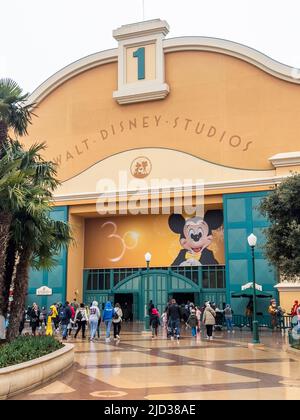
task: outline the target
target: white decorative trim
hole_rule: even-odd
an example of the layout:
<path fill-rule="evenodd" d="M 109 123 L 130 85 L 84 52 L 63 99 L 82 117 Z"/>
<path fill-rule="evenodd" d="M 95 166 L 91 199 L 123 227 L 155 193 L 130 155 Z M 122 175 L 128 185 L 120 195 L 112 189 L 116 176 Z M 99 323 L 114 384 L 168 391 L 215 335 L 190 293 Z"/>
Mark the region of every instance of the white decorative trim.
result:
<path fill-rule="evenodd" d="M 296 69 L 278 62 L 252 48 L 234 42 L 221 39 L 202 37 L 181 37 L 168 39 L 163 40 L 163 47 L 164 53 L 168 53 L 182 51 L 209 51 L 227 55 L 238 58 L 249 63 L 274 76 L 292 83 L 300 84 L 300 77 L 293 77 Z M 90 55 L 76 61 L 57 72 L 38 87 L 30 96 L 29 103 L 38 103 L 41 101 L 54 90 L 66 81 L 79 74 L 90 69 L 101 65 L 118 61 L 118 49 L 111 49 Z"/>
<path fill-rule="evenodd" d="M 220 189 L 226 189 L 250 187 L 273 186 L 273 185 L 281 182 L 287 176 L 278 176 L 278 177 L 233 181 L 211 182 L 205 183 L 203 187 L 205 191 Z M 181 184 L 179 187 L 170 186 L 165 188 L 149 189 L 139 190 L 139 196 L 149 196 L 149 194 L 156 194 L 171 193 L 180 193 L 185 194 L 190 192 L 194 193 L 201 190 L 202 185 L 195 184 L 190 186 L 184 185 L 184 190 Z M 54 195 L 54 202 L 72 201 L 95 200 L 99 198 L 100 192 L 86 192 L 84 193 L 75 193 L 58 195 Z M 117 196 L 119 198 L 124 197 L 126 200 L 128 196 L 138 193 L 134 190 L 127 190 L 125 191 L 111 191 L 101 195 L 102 197 L 109 198 L 113 198 Z"/>
<path fill-rule="evenodd" d="M 294 166 L 300 165 L 300 151 L 296 151 L 294 152 L 280 153 L 273 156 L 269 158 L 269 160 L 275 168 L 279 167 L 283 167 Z"/>
<path fill-rule="evenodd" d="M 165 36 L 167 35 L 170 29 L 168 23 L 164 20 L 156 19 L 144 21 L 131 24 L 123 25 L 115 30 L 113 32 L 113 37 L 118 41 L 124 40 L 131 39 L 135 37 L 143 37 L 154 34 L 161 33 Z"/>
<path fill-rule="evenodd" d="M 169 91 L 169 86 L 165 83 L 157 83 L 149 82 L 147 88 L 140 89 L 140 87 L 138 86 L 128 86 L 122 90 L 113 92 L 113 98 L 115 98 L 119 104 L 126 104 L 153 100 L 164 99 L 168 95 Z"/>
<path fill-rule="evenodd" d="M 300 281 L 295 282 L 291 282 L 285 281 L 287 282 L 282 282 L 275 285 L 274 284 L 274 288 L 278 289 L 279 292 L 297 291 L 300 291 Z"/>

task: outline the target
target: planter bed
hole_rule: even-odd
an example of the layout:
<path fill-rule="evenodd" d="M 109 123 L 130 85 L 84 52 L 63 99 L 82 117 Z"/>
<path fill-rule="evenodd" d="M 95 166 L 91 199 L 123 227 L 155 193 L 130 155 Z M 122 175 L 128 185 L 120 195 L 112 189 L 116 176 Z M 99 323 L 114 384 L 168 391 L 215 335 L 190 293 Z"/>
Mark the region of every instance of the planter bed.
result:
<path fill-rule="evenodd" d="M 66 344 L 60 349 L 52 352 L 44 356 L 22 363 L 6 367 L 0 369 L 0 399 L 6 399 L 24 391 L 35 387 L 55 377 L 70 367 L 71 367 L 74 361 L 74 346 L 71 344 Z"/>

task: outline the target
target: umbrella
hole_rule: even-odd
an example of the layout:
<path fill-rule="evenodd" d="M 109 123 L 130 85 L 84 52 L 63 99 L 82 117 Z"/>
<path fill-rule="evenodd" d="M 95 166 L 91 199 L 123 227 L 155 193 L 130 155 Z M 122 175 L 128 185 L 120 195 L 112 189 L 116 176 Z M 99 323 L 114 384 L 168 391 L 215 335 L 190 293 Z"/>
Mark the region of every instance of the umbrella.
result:
<path fill-rule="evenodd" d="M 235 292 L 231 294 L 231 297 L 234 298 L 238 298 L 242 297 L 249 298 L 253 296 L 253 289 L 247 289 L 241 292 Z M 271 298 L 274 296 L 270 293 L 258 292 L 256 292 L 256 297 L 261 298 Z"/>

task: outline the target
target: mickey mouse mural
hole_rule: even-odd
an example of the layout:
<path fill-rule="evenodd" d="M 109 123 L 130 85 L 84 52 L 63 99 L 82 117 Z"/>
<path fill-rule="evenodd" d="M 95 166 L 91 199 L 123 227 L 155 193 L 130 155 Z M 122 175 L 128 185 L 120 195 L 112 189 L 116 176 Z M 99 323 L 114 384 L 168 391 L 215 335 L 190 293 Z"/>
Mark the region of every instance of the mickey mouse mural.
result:
<path fill-rule="evenodd" d="M 174 266 L 188 266 L 211 265 L 217 265 L 218 263 L 214 256 L 213 252 L 207 249 L 213 240 L 212 231 L 219 228 L 223 223 L 223 214 L 222 210 L 207 210 L 203 218 L 197 217 L 186 219 L 181 214 L 173 214 L 169 216 L 168 223 L 171 230 L 175 233 L 180 234 L 180 243 L 183 249 L 179 251 L 178 255 L 171 265 Z"/>

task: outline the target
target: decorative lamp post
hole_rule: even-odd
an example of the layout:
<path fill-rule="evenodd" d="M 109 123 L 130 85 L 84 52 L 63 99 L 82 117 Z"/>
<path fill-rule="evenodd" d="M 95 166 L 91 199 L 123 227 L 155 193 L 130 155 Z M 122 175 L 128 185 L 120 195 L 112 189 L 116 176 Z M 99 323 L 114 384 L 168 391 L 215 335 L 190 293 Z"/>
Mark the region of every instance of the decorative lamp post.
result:
<path fill-rule="evenodd" d="M 149 290 L 149 269 L 151 258 L 152 256 L 150 252 L 147 252 L 145 255 L 145 259 L 147 266 L 147 286 L 145 289 L 145 290 Z M 145 331 L 150 331 L 150 318 L 147 309 L 147 304 L 145 301 L 145 308 L 144 321 L 144 325 Z M 145 294 L 146 296 L 146 293 Z"/>
<path fill-rule="evenodd" d="M 254 250 L 257 242 L 257 238 L 252 232 L 247 238 L 249 246 L 251 247 L 252 259 L 252 265 L 253 285 L 253 323 L 252 321 L 253 327 L 253 343 L 256 344 L 260 343 L 259 336 L 258 326 L 258 322 L 256 319 L 256 293 L 255 272 L 255 263 Z"/>

